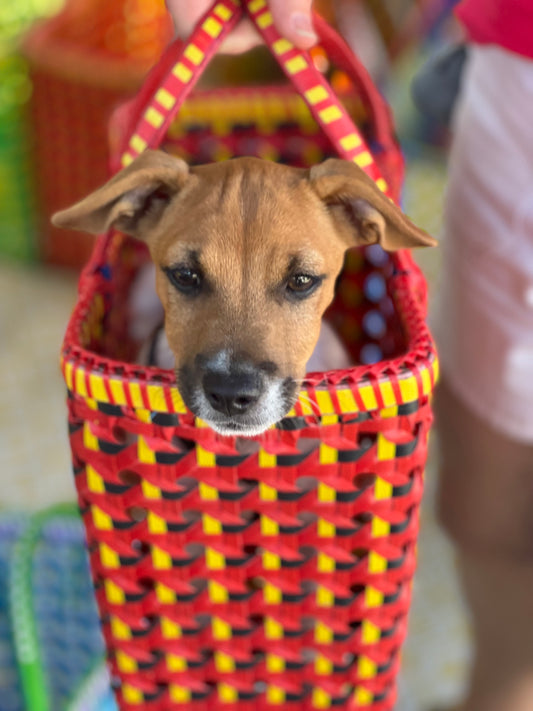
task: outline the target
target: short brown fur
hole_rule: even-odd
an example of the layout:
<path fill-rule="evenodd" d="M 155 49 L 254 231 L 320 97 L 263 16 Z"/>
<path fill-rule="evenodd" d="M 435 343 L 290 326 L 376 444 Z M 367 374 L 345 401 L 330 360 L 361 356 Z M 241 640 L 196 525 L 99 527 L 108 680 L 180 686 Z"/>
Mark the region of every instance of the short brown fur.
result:
<path fill-rule="evenodd" d="M 197 356 L 208 357 L 223 351 L 256 364 L 275 364 L 277 378 L 296 382 L 305 375 L 305 367 L 317 341 L 323 313 L 333 298 L 335 281 L 343 265 L 346 248 L 378 241 L 387 249 L 435 244 L 433 239 L 413 225 L 356 165 L 332 159 L 307 171 L 252 158 L 244 158 L 190 168 L 182 161 L 156 151 L 147 151 L 131 165 L 86 199 L 53 217 L 55 225 L 99 232 L 114 226 L 146 242 L 157 270 L 157 292 L 165 310 L 165 329 L 178 374 L 197 372 Z M 170 281 L 165 270 L 179 265 L 190 265 L 203 273 L 204 289 L 193 297 L 182 294 Z M 294 273 L 320 276 L 320 285 L 308 298 L 294 299 L 287 290 L 287 282 Z M 284 407 L 291 407 L 296 389 Z"/>

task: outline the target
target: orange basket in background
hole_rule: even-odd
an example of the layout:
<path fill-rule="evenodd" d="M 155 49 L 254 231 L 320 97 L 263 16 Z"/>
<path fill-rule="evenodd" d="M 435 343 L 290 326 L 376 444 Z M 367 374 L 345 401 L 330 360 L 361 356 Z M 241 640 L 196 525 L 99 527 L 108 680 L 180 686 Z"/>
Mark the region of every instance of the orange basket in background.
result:
<path fill-rule="evenodd" d="M 349 251 L 328 316 L 357 364 L 347 370 L 308 374 L 294 409 L 264 435 L 245 440 L 218 435 L 186 409 L 171 371 L 137 365 L 133 360 L 137 345 L 128 339 L 129 292 L 138 269 L 148 258 L 146 247 L 115 231 L 101 236 L 80 281 L 79 298 L 63 343 L 62 367 L 68 390 L 68 418 L 75 480 L 88 542 L 91 567 L 117 702 L 121 711 L 312 711 L 392 711 L 396 697 L 396 681 L 409 610 L 428 435 L 432 420 L 430 400 L 439 367 L 433 343 L 425 323 L 426 284 L 408 251 L 388 255 L 375 245 Z M 357 162 L 394 199 L 399 200 L 404 167 L 387 106 L 355 56 L 322 20 L 315 18 L 323 55 L 344 74 L 342 85 L 352 87 L 341 103 L 309 53 L 300 51 L 277 34 L 265 0 L 218 0 L 197 26 L 187 46 L 172 45 L 150 75 L 136 100 L 116 115 L 114 127 L 115 169 L 132 161 L 144 148 L 161 146 L 195 160 L 214 160 L 243 152 L 306 166 L 333 155 Z M 244 11 L 250 16 L 291 83 L 282 88 L 192 92 L 193 85 Z M 347 109 L 352 105 L 361 121 L 356 127 Z"/>
<path fill-rule="evenodd" d="M 33 135 L 36 184 L 42 220 L 39 226 L 39 254 L 45 261 L 65 266 L 80 267 L 87 261 L 93 246 L 93 238 L 56 229 L 50 223 L 49 216 L 60 207 L 70 203 L 105 180 L 108 174 L 109 155 L 107 134 L 109 117 L 113 109 L 138 90 L 147 72 L 160 56 L 172 35 L 172 24 L 162 0 L 70 0 L 60 14 L 37 25 L 29 32 L 23 44 L 23 52 L 29 62 L 33 93 L 30 104 L 30 127 Z"/>

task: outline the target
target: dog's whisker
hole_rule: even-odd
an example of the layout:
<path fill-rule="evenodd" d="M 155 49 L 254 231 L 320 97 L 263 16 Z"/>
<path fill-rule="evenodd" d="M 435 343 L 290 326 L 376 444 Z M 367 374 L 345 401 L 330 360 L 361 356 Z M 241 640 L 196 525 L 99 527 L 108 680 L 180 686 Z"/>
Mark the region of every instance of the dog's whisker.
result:
<path fill-rule="evenodd" d="M 317 403 L 316 403 L 307 395 L 300 391 L 299 395 L 299 399 L 309 404 L 316 414 L 321 414 L 320 412 L 320 408 Z"/>

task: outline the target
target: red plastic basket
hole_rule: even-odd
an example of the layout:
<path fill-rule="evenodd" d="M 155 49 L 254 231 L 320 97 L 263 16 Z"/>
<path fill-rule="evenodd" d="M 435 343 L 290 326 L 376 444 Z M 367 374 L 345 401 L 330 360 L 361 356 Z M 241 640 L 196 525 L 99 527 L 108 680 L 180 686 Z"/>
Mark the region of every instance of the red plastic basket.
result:
<path fill-rule="evenodd" d="M 62 366 L 68 388 L 69 425 L 75 478 L 88 539 L 92 571 L 118 704 L 122 711 L 181 709 L 188 711 L 293 709 L 303 711 L 327 708 L 389 710 L 394 706 L 400 651 L 406 633 L 428 434 L 431 422 L 430 398 L 437 374 L 437 358 L 425 321 L 425 283 L 407 252 L 388 255 L 375 247 L 350 251 L 329 316 L 357 363 L 374 363 L 308 376 L 294 409 L 270 431 L 250 440 L 219 436 L 185 409 L 172 372 L 142 367 L 128 360 L 136 347 L 127 339 L 128 292 L 138 266 L 147 258 L 145 249 L 115 232 L 100 237 L 92 259 L 81 277 L 79 299 L 63 345 Z M 357 129 L 307 52 L 300 52 L 276 33 L 265 0 L 219 0 L 201 21 L 187 46 L 170 48 L 119 126 L 128 128 L 117 163 L 126 164 L 147 146 L 158 146 L 197 78 L 244 11 L 249 14 L 294 86 L 273 94 L 250 91 L 225 95 L 226 109 L 221 125 L 221 93 L 192 95 L 181 113 L 186 153 L 209 140 L 214 151 L 261 147 L 265 139 L 282 158 L 289 152 L 299 166 L 333 153 L 357 162 L 397 199 L 401 183 L 402 163 L 387 107 L 356 59 L 323 22 L 315 20 L 322 46 L 332 62 L 348 75 L 366 110 L 366 125 Z M 294 146 L 314 146 L 314 151 L 296 150 Z"/>

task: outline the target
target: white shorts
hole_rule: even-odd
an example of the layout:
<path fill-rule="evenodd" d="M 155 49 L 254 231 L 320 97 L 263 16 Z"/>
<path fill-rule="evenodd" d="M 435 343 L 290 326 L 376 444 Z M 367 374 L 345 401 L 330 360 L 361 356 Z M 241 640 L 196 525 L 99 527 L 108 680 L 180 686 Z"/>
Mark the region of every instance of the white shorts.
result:
<path fill-rule="evenodd" d="M 533 442 L 533 61 L 492 46 L 472 46 L 454 119 L 454 139 L 450 157 L 448 186 L 445 208 L 441 286 L 432 323 L 438 346 L 442 369 L 449 385 L 470 409 L 503 434 L 523 442 Z"/>

